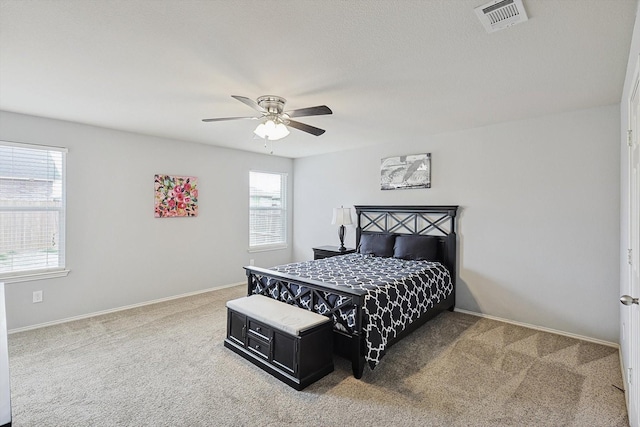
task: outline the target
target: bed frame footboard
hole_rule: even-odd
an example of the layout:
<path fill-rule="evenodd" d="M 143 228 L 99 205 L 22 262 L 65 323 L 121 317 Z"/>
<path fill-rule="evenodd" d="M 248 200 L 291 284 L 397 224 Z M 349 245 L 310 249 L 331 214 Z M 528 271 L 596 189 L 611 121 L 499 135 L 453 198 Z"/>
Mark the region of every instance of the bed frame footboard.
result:
<path fill-rule="evenodd" d="M 354 377 L 358 379 L 362 377 L 365 364 L 364 353 L 365 343 L 362 331 L 363 321 L 363 304 L 366 291 L 307 279 L 303 280 L 297 277 L 275 271 L 252 266 L 246 266 L 247 284 L 247 295 L 260 294 L 273 298 L 273 294 L 286 297 L 279 299 L 303 309 L 312 310 L 317 303 L 322 303 L 329 310 L 322 314 L 333 319 L 337 326 L 334 330 L 334 349 L 336 353 L 351 360 Z M 355 314 L 355 325 L 350 328 L 341 317 L 339 311 L 353 309 Z M 336 295 L 342 297 L 333 301 L 326 294 Z M 297 292 L 292 289 L 292 285 L 303 288 L 302 292 Z"/>

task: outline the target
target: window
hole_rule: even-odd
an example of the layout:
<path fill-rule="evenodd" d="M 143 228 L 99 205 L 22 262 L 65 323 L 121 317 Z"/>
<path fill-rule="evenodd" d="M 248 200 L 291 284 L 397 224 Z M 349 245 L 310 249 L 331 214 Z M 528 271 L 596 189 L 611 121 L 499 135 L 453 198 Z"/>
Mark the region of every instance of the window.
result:
<path fill-rule="evenodd" d="M 0 141 L 0 280 L 10 281 L 14 277 L 18 281 L 36 278 L 66 275 L 65 266 L 65 171 L 66 149 L 61 148 L 22 144 Z"/>
<path fill-rule="evenodd" d="M 250 240 L 249 244 L 250 250 L 271 249 L 286 247 L 287 239 L 286 233 L 287 225 L 286 196 L 286 181 L 287 175 L 282 173 L 271 173 L 250 171 L 250 219 L 249 230 Z"/>

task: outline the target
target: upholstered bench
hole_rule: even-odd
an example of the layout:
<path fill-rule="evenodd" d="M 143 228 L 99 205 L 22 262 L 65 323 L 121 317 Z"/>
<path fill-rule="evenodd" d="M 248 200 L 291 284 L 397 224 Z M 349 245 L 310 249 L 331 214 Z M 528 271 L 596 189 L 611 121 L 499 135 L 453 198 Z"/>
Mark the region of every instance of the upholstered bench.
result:
<path fill-rule="evenodd" d="M 334 370 L 333 359 L 333 326 L 330 318 L 260 295 L 253 295 L 232 300 L 227 302 L 227 336 L 224 342 L 225 346 L 297 390 L 301 390 Z"/>

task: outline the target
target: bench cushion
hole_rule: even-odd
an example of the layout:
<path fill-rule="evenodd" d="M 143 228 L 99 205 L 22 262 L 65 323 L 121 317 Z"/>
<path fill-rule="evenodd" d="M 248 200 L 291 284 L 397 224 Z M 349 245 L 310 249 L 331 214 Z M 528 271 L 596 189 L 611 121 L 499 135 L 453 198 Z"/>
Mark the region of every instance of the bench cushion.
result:
<path fill-rule="evenodd" d="M 328 317 L 260 295 L 252 295 L 228 301 L 225 306 L 235 311 L 243 314 L 272 327 L 280 330 L 292 335 L 297 336 L 306 330 L 331 320 Z"/>

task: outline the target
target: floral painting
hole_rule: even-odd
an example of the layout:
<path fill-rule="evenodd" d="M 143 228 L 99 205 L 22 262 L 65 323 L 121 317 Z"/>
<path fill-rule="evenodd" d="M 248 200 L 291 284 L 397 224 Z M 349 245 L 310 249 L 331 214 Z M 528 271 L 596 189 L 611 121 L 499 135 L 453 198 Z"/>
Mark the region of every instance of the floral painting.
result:
<path fill-rule="evenodd" d="M 170 217 L 195 217 L 198 213 L 198 198 L 197 177 L 176 176 L 166 175 L 155 175 L 155 217 L 159 218 Z"/>

